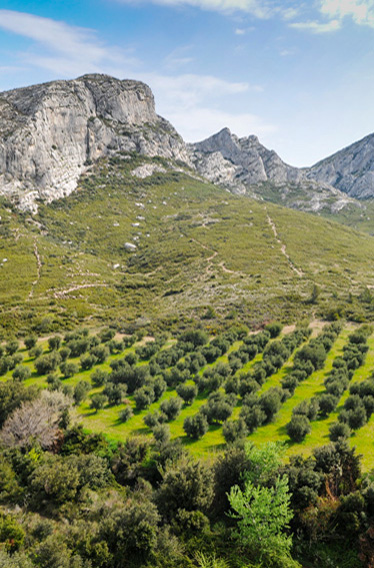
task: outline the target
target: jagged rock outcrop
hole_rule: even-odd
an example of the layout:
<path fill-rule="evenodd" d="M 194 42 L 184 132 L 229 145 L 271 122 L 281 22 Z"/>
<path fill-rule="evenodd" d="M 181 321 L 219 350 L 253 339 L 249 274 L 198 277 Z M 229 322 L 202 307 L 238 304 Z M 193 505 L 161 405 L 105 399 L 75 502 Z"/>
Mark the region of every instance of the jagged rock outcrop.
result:
<path fill-rule="evenodd" d="M 105 75 L 93 74 L 69 81 L 58 81 L 0 93 L 0 193 L 8 196 L 22 209 L 35 211 L 37 200 L 51 201 L 69 194 L 76 188 L 78 179 L 91 161 L 118 151 L 136 152 L 149 156 L 160 156 L 189 163 L 189 154 L 182 139 L 168 122 L 156 114 L 153 95 L 149 87 L 141 82 L 127 80 L 121 81 Z"/>
<path fill-rule="evenodd" d="M 240 138 L 225 128 L 204 141 L 187 146 L 169 122 L 156 114 L 153 95 L 149 87 L 142 82 L 127 80 L 122 81 L 106 75 L 92 74 L 69 81 L 57 81 L 0 93 L 0 194 L 6 195 L 23 210 L 36 211 L 38 199 L 48 202 L 68 195 L 76 188 L 79 177 L 94 160 L 120 152 L 135 152 L 149 157 L 158 156 L 180 161 L 194 168 L 201 176 L 235 193 L 268 198 L 264 193 L 266 183 L 278 192 L 276 201 L 304 210 L 317 211 L 328 206 L 338 209 L 356 199 L 374 197 L 374 134 L 344 149 L 310 168 L 295 168 L 285 163 L 275 152 L 264 147 L 254 135 Z M 147 176 L 151 165 L 138 171 Z"/>
<path fill-rule="evenodd" d="M 302 171 L 284 163 L 276 153 L 265 148 L 255 135 L 239 138 L 227 128 L 201 142 L 190 145 L 194 163 L 198 171 L 212 182 L 231 187 L 239 192 L 244 192 L 246 187 L 263 181 L 286 182 L 296 183 L 304 177 Z"/>
<path fill-rule="evenodd" d="M 260 199 L 268 193 L 266 183 L 270 184 L 272 192 L 276 188 L 278 192 L 278 201 L 288 206 L 307 211 L 316 212 L 326 208 L 334 212 L 349 204 L 358 204 L 353 198 L 374 197 L 374 134 L 310 168 L 295 168 L 285 163 L 275 152 L 264 147 L 255 135 L 239 138 L 230 132 L 229 128 L 225 128 L 204 141 L 189 145 L 193 162 L 198 172 L 212 182 L 223 186 L 235 193 L 253 195 Z"/>
<path fill-rule="evenodd" d="M 317 181 L 323 181 L 337 188 L 352 197 L 360 199 L 370 198 L 374 198 L 374 134 L 372 134 L 345 148 L 326 159 L 321 161 L 308 170 L 308 177 Z"/>

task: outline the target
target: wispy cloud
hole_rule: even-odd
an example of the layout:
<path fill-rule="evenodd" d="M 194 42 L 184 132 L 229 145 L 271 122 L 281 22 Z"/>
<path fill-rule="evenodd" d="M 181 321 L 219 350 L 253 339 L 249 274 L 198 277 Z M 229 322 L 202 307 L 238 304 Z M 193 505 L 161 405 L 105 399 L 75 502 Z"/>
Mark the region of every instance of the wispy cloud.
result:
<path fill-rule="evenodd" d="M 5 10 L 0 10 L 0 29 L 20 35 L 34 41 L 34 46 L 31 52 L 20 54 L 23 61 L 57 73 L 62 76 L 68 76 L 97 71 L 103 67 L 114 68 L 126 60 L 130 63 L 135 63 L 134 59 L 114 47 L 107 46 L 100 42 L 93 30 L 68 25 L 64 22 L 20 12 Z"/>
<path fill-rule="evenodd" d="M 327 33 L 339 30 L 341 28 L 341 24 L 340 20 L 335 19 L 330 21 L 326 23 L 322 23 L 317 21 L 297 22 L 290 23 L 289 26 L 295 29 L 304 30 L 309 31 L 315 34 L 320 34 Z"/>
<path fill-rule="evenodd" d="M 280 0 L 117 0 L 117 2 L 125 4 L 140 4 L 148 2 L 160 5 L 177 7 L 180 6 L 189 6 L 199 8 L 203 10 L 225 13 L 243 12 L 251 15 L 259 19 L 268 19 L 275 15 L 280 15 L 283 19 L 287 19 L 297 13 L 297 0 L 290 0 L 296 5 L 292 7 L 284 6 L 284 2 Z"/>

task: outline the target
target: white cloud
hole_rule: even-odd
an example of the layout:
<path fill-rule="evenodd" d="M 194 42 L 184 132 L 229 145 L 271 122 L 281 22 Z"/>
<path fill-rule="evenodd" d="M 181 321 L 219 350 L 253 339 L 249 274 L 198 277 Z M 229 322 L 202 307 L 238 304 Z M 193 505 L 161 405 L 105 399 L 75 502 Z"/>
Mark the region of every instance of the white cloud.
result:
<path fill-rule="evenodd" d="M 299 22 L 290 23 L 289 26 L 296 29 L 309 31 L 316 34 L 320 34 L 327 33 L 339 30 L 341 27 L 341 21 L 336 19 L 326 23 L 322 23 L 317 21 Z"/>
<path fill-rule="evenodd" d="M 244 35 L 246 34 L 246 30 L 241 28 L 236 28 L 235 31 L 235 35 Z"/>
<path fill-rule="evenodd" d="M 186 74 L 175 76 L 167 76 L 154 73 L 144 73 L 138 77 L 150 85 L 156 96 L 156 101 L 161 100 L 170 107 L 182 109 L 186 111 L 206 101 L 232 95 L 244 93 L 251 89 L 257 91 L 262 88 L 258 86 L 252 87 L 246 83 L 229 82 L 213 76 L 192 74 Z"/>
<path fill-rule="evenodd" d="M 23 61 L 46 69 L 62 76 L 69 76 L 98 71 L 104 67 L 113 69 L 124 62 L 135 63 L 133 58 L 115 48 L 106 46 L 97 39 L 94 31 L 84 28 L 70 26 L 64 22 L 20 12 L 5 10 L 0 10 L 0 29 L 26 37 L 35 42 L 35 50 L 20 55 Z"/>
<path fill-rule="evenodd" d="M 346 17 L 351 17 L 356 24 L 363 25 L 368 25 L 374 28 L 374 0 L 321 0 L 321 13 L 329 17 L 342 19 Z"/>
<path fill-rule="evenodd" d="M 149 1 L 158 5 L 178 7 L 179 6 L 190 6 L 210 11 L 215 11 L 225 13 L 231 13 L 239 11 L 250 14 L 260 19 L 266 19 L 271 17 L 275 14 L 284 14 L 287 18 L 288 9 L 283 9 L 281 0 L 116 0 L 124 4 L 140 4 Z"/>

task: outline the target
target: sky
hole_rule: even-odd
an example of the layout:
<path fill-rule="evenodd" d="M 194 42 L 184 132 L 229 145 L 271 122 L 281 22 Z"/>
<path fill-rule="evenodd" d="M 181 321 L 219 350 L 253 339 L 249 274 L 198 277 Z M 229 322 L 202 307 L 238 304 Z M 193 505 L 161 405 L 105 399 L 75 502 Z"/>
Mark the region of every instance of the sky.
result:
<path fill-rule="evenodd" d="M 309 166 L 374 131 L 374 0 L 17 0 L 0 0 L 0 91 L 57 79 L 71 79 L 89 73 L 106 73 L 122 79 L 138 79 L 150 85 L 155 96 L 157 112 L 169 120 L 187 142 L 199 141 L 226 127 L 240 137 L 255 134 L 265 146 L 274 150 L 288 163 L 295 166 Z"/>

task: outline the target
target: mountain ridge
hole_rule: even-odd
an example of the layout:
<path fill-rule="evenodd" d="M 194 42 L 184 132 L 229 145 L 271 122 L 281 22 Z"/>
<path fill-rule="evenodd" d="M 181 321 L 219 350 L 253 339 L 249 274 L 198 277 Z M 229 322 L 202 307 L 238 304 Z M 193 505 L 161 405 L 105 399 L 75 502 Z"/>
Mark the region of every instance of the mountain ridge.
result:
<path fill-rule="evenodd" d="M 14 202 L 20 209 L 36 212 L 38 201 L 50 202 L 68 195 L 77 188 L 80 176 L 99 158 L 120 153 L 135 153 L 149 157 L 159 156 L 171 160 L 171 166 L 181 163 L 212 183 L 219 185 L 234 193 L 266 200 L 269 193 L 277 194 L 275 201 L 290 207 L 316 212 L 327 208 L 332 213 L 350 204 L 361 207 L 357 200 L 374 197 L 374 134 L 369 135 L 308 168 L 298 168 L 285 163 L 276 152 L 263 146 L 255 135 L 240 138 L 226 128 L 200 142 L 187 144 L 168 121 L 156 114 L 154 98 L 151 89 L 141 81 L 121 80 L 103 74 L 90 74 L 66 81 L 54 81 L 0 93 L 0 194 Z"/>

